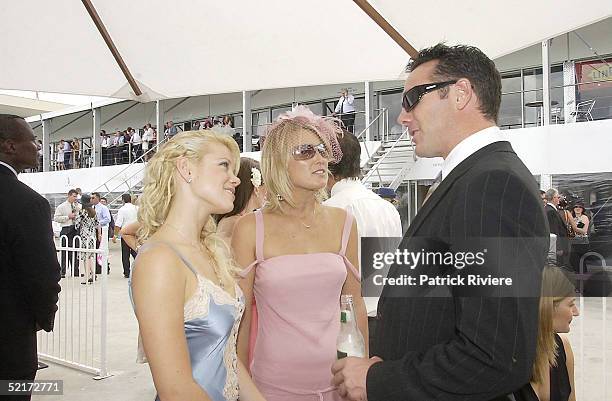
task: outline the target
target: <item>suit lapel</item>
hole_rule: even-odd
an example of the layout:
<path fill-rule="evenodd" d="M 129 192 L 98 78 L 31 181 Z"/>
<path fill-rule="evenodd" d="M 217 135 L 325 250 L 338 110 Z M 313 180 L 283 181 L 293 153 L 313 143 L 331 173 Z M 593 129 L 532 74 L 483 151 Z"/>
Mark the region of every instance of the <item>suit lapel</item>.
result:
<path fill-rule="evenodd" d="M 409 227 L 405 236 L 413 236 L 425 221 L 428 215 L 435 209 L 439 202 L 443 199 L 445 194 L 451 189 L 457 179 L 464 175 L 468 171 L 486 154 L 496 152 L 514 152 L 509 142 L 505 141 L 501 141 L 487 145 L 468 157 L 452 170 L 450 174 L 444 179 L 418 212 L 414 220 Z"/>
<path fill-rule="evenodd" d="M 501 141 L 487 145 L 468 157 L 452 170 L 450 174 L 444 179 L 419 211 L 413 221 L 410 225 L 399 246 L 401 248 L 406 248 L 412 237 L 416 237 L 419 229 L 428 221 L 427 217 L 432 213 L 444 198 L 447 192 L 451 190 L 455 182 L 468 171 L 475 166 L 478 161 L 484 156 L 490 153 L 499 152 L 514 152 L 509 142 L 505 141 Z M 389 270 L 388 277 L 395 277 L 398 268 L 398 264 L 393 264 Z M 383 290 L 382 296 L 385 297 L 390 289 L 387 284 Z"/>
<path fill-rule="evenodd" d="M 567 225 L 564 220 L 561 216 L 559 210 L 547 204 L 546 208 L 554 212 L 556 217 L 555 216 L 556 223 L 559 227 L 559 228 L 563 230 L 567 230 Z"/>

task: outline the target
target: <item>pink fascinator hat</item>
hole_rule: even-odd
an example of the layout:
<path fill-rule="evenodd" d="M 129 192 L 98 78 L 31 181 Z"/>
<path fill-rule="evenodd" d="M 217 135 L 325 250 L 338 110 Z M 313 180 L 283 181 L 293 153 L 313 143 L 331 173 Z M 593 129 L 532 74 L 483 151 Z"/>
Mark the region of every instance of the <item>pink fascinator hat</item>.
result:
<path fill-rule="evenodd" d="M 339 119 L 329 117 L 325 117 L 314 114 L 308 107 L 302 105 L 298 105 L 291 110 L 280 115 L 274 123 L 269 126 L 264 135 L 263 141 L 270 132 L 275 130 L 285 124 L 296 124 L 315 133 L 326 147 L 330 154 L 329 163 L 338 163 L 342 158 L 342 152 L 338 141 L 338 137 L 343 135 Z"/>

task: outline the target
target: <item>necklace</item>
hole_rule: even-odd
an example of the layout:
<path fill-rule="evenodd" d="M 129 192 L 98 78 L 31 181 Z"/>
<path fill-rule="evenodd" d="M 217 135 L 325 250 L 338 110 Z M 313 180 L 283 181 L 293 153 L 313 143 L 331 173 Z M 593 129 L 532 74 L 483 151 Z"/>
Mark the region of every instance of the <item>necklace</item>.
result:
<path fill-rule="evenodd" d="M 202 244 L 198 240 L 197 242 L 189 239 L 187 235 L 186 235 L 178 228 L 170 223 L 164 223 L 175 231 L 182 237 L 189 242 L 189 245 L 193 247 L 203 254 L 210 257 L 209 253 L 207 251 Z M 221 289 L 225 290 L 225 287 L 221 279 L 220 273 L 219 273 L 217 265 L 213 259 L 214 258 L 210 258 L 211 262 L 218 284 Z"/>
<path fill-rule="evenodd" d="M 315 221 L 315 216 L 316 208 L 317 207 L 313 208 L 313 220 L 311 224 L 309 225 L 303 222 L 301 218 L 298 218 L 298 220 L 306 229 L 310 229 L 314 223 Z"/>

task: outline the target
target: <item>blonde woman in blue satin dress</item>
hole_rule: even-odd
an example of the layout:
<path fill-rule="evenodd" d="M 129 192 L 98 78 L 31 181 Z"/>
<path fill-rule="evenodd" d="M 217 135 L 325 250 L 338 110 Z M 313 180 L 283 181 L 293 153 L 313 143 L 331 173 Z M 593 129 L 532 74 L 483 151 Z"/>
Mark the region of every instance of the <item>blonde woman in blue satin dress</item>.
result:
<path fill-rule="evenodd" d="M 239 151 L 235 141 L 230 137 L 220 136 L 209 131 L 191 131 L 176 135 L 150 160 L 146 170 L 144 190 L 139 211 L 140 230 L 139 237 L 142 242 L 131 278 L 131 293 L 140 331 L 139 359 L 148 361 L 158 395 L 156 400 L 175 401 L 260 401 L 264 400 L 243 365 L 236 357 L 236 337 L 244 307 L 244 298 L 235 280 L 236 269 L 229 256 L 229 251 L 223 240 L 216 235 L 212 215 L 226 213 L 233 209 L 235 187 L 241 182 L 236 176 L 239 163 Z"/>

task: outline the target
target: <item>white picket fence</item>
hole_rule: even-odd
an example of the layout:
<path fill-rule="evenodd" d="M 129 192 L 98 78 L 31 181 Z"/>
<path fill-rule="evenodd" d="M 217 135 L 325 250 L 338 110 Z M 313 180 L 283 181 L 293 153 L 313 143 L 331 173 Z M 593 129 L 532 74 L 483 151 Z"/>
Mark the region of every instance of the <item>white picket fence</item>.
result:
<path fill-rule="evenodd" d="M 60 245 L 58 249 L 58 259 L 63 251 L 72 259 L 72 266 L 66 259 L 66 277 L 62 279 L 60 283 L 61 287 L 53 332 L 48 333 L 40 330 L 37 335 L 38 353 L 39 359 L 77 369 L 95 375 L 93 379 L 102 379 L 110 376 L 108 365 L 107 332 L 107 284 L 108 276 L 107 272 L 108 252 L 108 227 L 103 227 L 100 249 L 92 249 L 82 248 L 80 236 L 75 237 L 72 244 L 68 244 L 66 235 L 60 238 Z M 84 277 L 74 277 L 72 269 L 75 261 L 82 254 L 93 255 L 92 267 L 95 274 L 95 261 L 99 256 L 101 260 L 101 272 L 93 282 L 84 285 L 80 283 L 88 279 L 84 260 L 79 260 L 79 271 Z"/>

